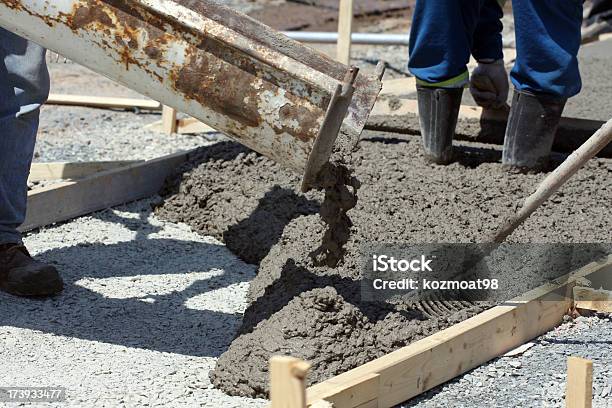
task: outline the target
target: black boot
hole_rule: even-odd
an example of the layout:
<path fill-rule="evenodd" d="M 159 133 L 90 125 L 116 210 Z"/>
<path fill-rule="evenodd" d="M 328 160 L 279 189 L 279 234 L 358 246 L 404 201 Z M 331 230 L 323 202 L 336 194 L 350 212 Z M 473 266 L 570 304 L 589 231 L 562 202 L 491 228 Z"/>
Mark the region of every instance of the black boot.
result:
<path fill-rule="evenodd" d="M 524 172 L 544 170 L 547 166 L 557 128 L 567 99 L 546 95 L 537 95 L 515 90 L 511 109 L 506 130 L 502 160 L 502 164 L 510 169 Z"/>
<path fill-rule="evenodd" d="M 24 246 L 16 244 L 5 244 L 0 246 L 0 290 L 19 296 L 47 296 L 59 293 L 63 288 L 63 282 L 54 266 L 41 263 L 33 259 Z"/>
<path fill-rule="evenodd" d="M 438 164 L 447 164 L 451 162 L 452 158 L 452 142 L 454 135 L 463 92 L 463 88 L 442 88 L 428 87 L 417 85 L 417 91 L 420 125 L 425 156 L 429 160 Z"/>

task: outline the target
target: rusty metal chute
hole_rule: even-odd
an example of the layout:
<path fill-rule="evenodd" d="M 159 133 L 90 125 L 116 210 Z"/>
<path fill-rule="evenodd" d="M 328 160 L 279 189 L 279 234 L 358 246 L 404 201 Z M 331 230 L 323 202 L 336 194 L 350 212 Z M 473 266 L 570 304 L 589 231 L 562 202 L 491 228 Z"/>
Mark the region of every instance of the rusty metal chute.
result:
<path fill-rule="evenodd" d="M 40 44 L 124 85 L 200 120 L 221 131 L 241 143 L 306 176 L 304 188 L 328 158 L 338 135 L 343 145 L 354 145 L 357 141 L 382 85 L 378 77 L 360 74 L 240 13 L 210 1 L 184 0 L 0 0 L 0 26 Z"/>

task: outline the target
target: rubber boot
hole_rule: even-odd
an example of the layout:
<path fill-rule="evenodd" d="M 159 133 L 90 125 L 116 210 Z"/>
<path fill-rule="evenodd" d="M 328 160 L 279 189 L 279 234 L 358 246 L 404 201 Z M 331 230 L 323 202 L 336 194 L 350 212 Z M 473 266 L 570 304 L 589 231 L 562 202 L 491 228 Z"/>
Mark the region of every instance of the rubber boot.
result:
<path fill-rule="evenodd" d="M 515 90 L 505 135 L 502 159 L 502 164 L 511 171 L 532 172 L 543 170 L 547 167 L 556 131 L 567 99 L 545 95 L 537 95 Z"/>
<path fill-rule="evenodd" d="M 19 296 L 48 296 L 56 294 L 62 291 L 63 287 L 63 282 L 54 266 L 44 264 L 33 259 L 24 246 L 16 244 L 5 244 L 0 246 L 0 289 L 11 294 Z"/>
<path fill-rule="evenodd" d="M 451 162 L 453 157 L 452 142 L 454 136 L 463 92 L 463 88 L 444 88 L 426 87 L 417 85 L 417 92 L 420 126 L 425 157 L 430 161 L 439 164 L 447 164 Z"/>

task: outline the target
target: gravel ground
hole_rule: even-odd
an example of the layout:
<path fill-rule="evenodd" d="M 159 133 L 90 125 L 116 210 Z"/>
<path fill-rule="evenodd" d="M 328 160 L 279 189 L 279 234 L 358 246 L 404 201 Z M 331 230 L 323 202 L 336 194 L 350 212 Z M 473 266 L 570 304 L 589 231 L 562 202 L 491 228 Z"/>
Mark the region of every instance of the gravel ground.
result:
<path fill-rule="evenodd" d="M 408 404 L 402 404 L 397 408 L 420 407 L 525 407 L 563 407 L 564 403 L 567 372 L 567 359 L 570 355 L 592 360 L 594 364 L 593 387 L 593 408 L 612 408 L 612 316 L 599 315 L 591 317 L 579 317 L 574 320 L 569 320 L 554 330 L 536 339 L 533 346 L 521 355 L 513 357 L 501 357 L 481 366 L 454 380 L 432 390 L 413 400 Z"/>
<path fill-rule="evenodd" d="M 50 105 L 45 105 L 41 111 L 41 120 L 34 160 L 42 162 L 55 161 L 78 161 L 150 159 L 178 151 L 191 149 L 219 139 L 219 134 L 185 135 L 170 135 L 145 129 L 145 126 L 161 119 L 161 112 L 138 112 L 119 110 L 110 110 Z M 52 93 L 124 97 L 144 97 L 126 88 L 75 63 L 63 63 L 61 61 L 48 63 L 51 76 Z"/>
<path fill-rule="evenodd" d="M 163 222 L 151 214 L 151 199 L 112 209 L 29 235 L 25 243 L 39 259 L 57 265 L 67 285 L 61 296 L 47 300 L 27 300 L 0 293 L 0 383 L 4 386 L 51 386 L 67 388 L 68 406 L 161 406 L 262 407 L 266 401 L 229 397 L 212 388 L 208 376 L 218 357 L 228 346 L 240 324 L 249 280 L 254 276 L 255 268 L 239 260 L 217 241 L 194 233 L 185 225 Z"/>
<path fill-rule="evenodd" d="M 58 298 L 41 301 L 23 300 L 0 293 L 0 384 L 32 386 L 41 385 L 66 386 L 70 406 L 199 405 L 213 407 L 260 407 L 266 401 L 229 397 L 211 387 L 208 375 L 219 355 L 228 347 L 241 320 L 249 280 L 254 276 L 254 267 L 241 262 L 215 239 L 196 234 L 184 225 L 160 221 L 150 213 L 150 199 L 98 213 L 28 235 L 26 241 L 32 252 L 43 260 L 57 264 L 67 282 L 66 292 Z M 520 357 L 498 359 L 430 392 L 406 406 L 562 406 L 566 355 L 578 355 L 595 360 L 595 407 L 612 407 L 612 323 L 609 317 L 590 317 L 567 323 L 537 340 L 535 346 Z M 160 113 L 114 111 L 71 107 L 44 106 L 35 161 L 146 159 L 211 143 L 219 139 L 217 135 L 169 136 L 147 130 L 143 127 L 161 118 Z M 51 58 L 52 92 L 109 96 L 138 97 L 135 93 L 75 64 L 63 64 L 61 59 Z M 385 48 L 385 59 L 392 65 L 386 74 L 393 78 L 406 74 L 407 47 Z M 354 46 L 353 62 L 371 70 L 383 47 Z M 279 0 L 261 1 L 227 0 L 229 4 L 249 11 Z M 397 32 L 407 31 L 409 22 L 388 20 L 383 29 Z M 378 31 L 378 26 L 363 26 L 363 31 Z M 333 54 L 333 46 L 322 49 Z"/>

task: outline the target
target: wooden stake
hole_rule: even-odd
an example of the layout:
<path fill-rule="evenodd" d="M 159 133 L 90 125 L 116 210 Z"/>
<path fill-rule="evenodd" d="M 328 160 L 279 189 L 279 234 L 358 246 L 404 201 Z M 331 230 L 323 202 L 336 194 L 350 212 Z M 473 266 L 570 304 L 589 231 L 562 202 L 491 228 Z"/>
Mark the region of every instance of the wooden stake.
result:
<path fill-rule="evenodd" d="M 567 385 L 566 398 L 566 408 L 592 408 L 592 391 L 593 365 L 592 361 L 577 357 L 568 357 L 568 364 Z"/>
<path fill-rule="evenodd" d="M 164 132 L 168 134 L 172 134 L 176 132 L 177 128 L 177 113 L 175 109 L 168 106 L 164 105 L 162 111 L 162 127 Z"/>
<path fill-rule="evenodd" d="M 488 242 L 501 243 L 534 212 L 570 178 L 591 159 L 612 141 L 612 119 L 605 124 L 581 146 L 576 150 L 559 166 L 542 181 L 535 192 L 525 199 L 524 203 L 520 210 L 501 226 L 491 238 Z"/>
<path fill-rule="evenodd" d="M 273 356 L 270 361 L 270 390 L 271 408 L 306 408 L 305 380 L 311 365 L 299 359 L 287 356 Z"/>
<path fill-rule="evenodd" d="M 343 64 L 350 65 L 351 46 L 352 42 L 351 41 L 353 17 L 353 0 L 340 0 L 339 9 L 338 39 L 337 46 L 337 60 Z"/>

